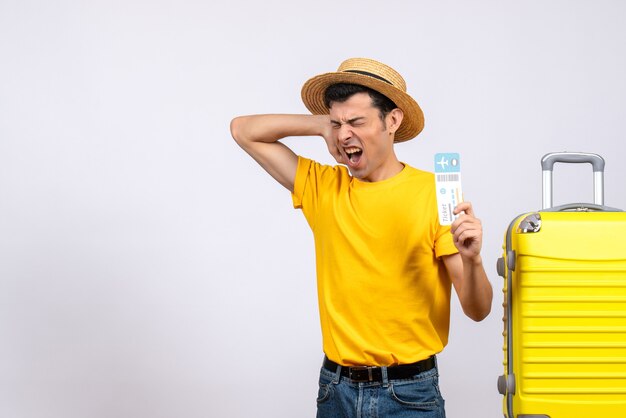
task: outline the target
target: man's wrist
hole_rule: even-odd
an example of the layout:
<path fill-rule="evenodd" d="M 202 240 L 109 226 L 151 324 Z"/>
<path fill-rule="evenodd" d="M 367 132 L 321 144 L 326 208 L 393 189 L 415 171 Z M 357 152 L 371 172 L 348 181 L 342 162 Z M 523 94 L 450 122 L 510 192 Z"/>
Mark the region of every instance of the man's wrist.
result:
<path fill-rule="evenodd" d="M 479 267 L 483 265 L 482 258 L 480 254 L 480 253 L 473 256 L 466 256 L 461 253 L 461 258 L 463 262 L 464 266 L 471 267 Z"/>

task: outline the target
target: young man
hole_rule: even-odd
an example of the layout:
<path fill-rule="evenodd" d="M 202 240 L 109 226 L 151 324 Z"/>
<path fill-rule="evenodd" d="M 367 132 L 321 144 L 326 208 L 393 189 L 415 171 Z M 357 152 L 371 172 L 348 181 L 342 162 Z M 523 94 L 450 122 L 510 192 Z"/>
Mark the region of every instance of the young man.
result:
<path fill-rule="evenodd" d="M 313 115 L 254 115 L 235 118 L 230 125 L 235 141 L 272 176 L 292 193 L 294 207 L 301 209 L 314 233 L 319 304 L 325 359 L 321 370 L 317 418 L 340 417 L 445 417 L 443 400 L 439 391 L 435 355 L 443 349 L 448 339 L 451 288 L 453 284 L 465 314 L 477 321 L 484 319 L 491 310 L 492 290 L 481 261 L 482 228 L 469 202 L 459 204 L 454 213 L 463 213 L 449 228 L 438 224 L 434 174 L 415 169 L 397 159 L 393 143 L 412 139 L 422 130 L 424 121 L 420 106 L 407 94 L 404 80 L 395 70 L 374 60 L 355 58 L 343 61 L 337 72 L 322 74 L 307 81 L 302 90 L 302 99 Z M 331 154 L 340 165 L 326 166 L 297 155 L 279 140 L 289 136 L 322 136 Z"/>

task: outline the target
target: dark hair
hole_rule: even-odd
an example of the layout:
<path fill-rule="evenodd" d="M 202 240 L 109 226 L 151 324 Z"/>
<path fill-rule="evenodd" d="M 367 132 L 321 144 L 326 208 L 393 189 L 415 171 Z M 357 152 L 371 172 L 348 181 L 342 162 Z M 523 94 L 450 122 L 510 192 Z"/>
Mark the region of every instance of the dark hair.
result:
<path fill-rule="evenodd" d="M 364 92 L 368 94 L 372 100 L 372 105 L 380 110 L 380 116 L 383 121 L 387 114 L 397 107 L 394 102 L 384 95 L 370 88 L 361 85 L 348 83 L 337 83 L 329 86 L 324 93 L 324 102 L 326 107 L 330 108 L 332 103 L 335 102 L 343 103 L 355 94 Z"/>

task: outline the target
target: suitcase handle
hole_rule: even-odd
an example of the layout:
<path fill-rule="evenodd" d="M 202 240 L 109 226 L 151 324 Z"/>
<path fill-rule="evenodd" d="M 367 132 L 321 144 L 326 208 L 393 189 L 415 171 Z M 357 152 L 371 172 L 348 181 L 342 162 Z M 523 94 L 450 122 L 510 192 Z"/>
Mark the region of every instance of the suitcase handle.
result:
<path fill-rule="evenodd" d="M 604 171 L 605 161 L 602 157 L 596 154 L 575 152 L 560 152 L 555 153 L 550 153 L 545 155 L 541 160 L 542 168 L 545 172 L 547 170 L 552 171 L 553 169 L 554 163 L 558 162 L 573 163 L 588 163 L 592 164 L 594 172 Z"/>
<path fill-rule="evenodd" d="M 555 162 L 574 163 L 588 163 L 592 165 L 594 174 L 594 204 L 602 206 L 604 203 L 604 170 L 605 162 L 603 158 L 597 154 L 577 152 L 562 152 L 558 153 L 551 153 L 544 155 L 541 161 L 543 176 L 543 209 L 551 208 L 553 204 L 553 199 L 552 176 Z"/>

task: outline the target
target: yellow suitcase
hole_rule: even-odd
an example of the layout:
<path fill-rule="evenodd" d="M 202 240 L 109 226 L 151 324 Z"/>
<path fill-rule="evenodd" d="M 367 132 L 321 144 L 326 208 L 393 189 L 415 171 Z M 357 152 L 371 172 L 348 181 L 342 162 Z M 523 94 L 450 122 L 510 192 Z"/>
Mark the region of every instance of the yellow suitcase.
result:
<path fill-rule="evenodd" d="M 498 273 L 504 277 L 504 374 L 498 378 L 498 390 L 504 396 L 503 405 L 505 418 L 537 418 L 626 417 L 626 212 L 603 206 L 603 182 L 604 160 L 596 154 L 578 153 L 551 153 L 542 158 L 543 180 L 543 211 L 524 214 L 514 219 L 506 232 L 503 257 L 498 260 Z M 594 204 L 575 204 L 552 207 L 552 174 L 555 162 L 578 163 L 591 163 L 594 171 Z"/>

